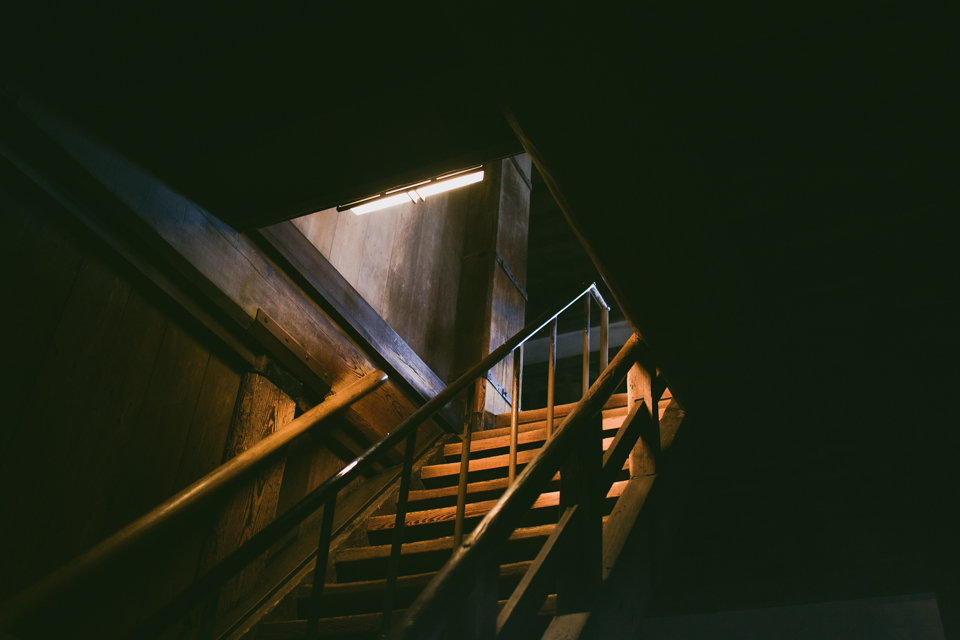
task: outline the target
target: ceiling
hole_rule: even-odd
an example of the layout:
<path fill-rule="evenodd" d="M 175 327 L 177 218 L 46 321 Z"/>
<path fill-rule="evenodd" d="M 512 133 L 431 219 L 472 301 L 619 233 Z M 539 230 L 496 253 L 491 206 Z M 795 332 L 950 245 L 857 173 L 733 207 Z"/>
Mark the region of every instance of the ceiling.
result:
<path fill-rule="evenodd" d="M 956 590 L 959 491 L 956 389 L 957 106 L 955 96 L 955 9 L 803 3 L 795 8 L 639 5 L 589 11 L 565 3 L 528 8 L 483 4 L 461 13 L 438 5 L 413 12 L 332 14 L 325 10 L 249 4 L 211 12 L 167 3 L 155 11 L 88 5 L 52 12 L 30 5 L 0 19 L 0 69 L 9 95 L 36 94 L 241 230 L 327 207 L 401 183 L 520 151 L 514 126 L 566 218 L 584 240 L 626 315 L 654 346 L 665 374 L 690 411 L 665 485 L 687 506 L 663 569 L 655 612 L 676 613 L 936 590 L 944 601 Z M 543 252 L 581 252 L 560 227 Z M 556 208 L 535 201 L 531 219 L 556 217 Z M 544 276 L 531 269 L 531 297 Z"/>

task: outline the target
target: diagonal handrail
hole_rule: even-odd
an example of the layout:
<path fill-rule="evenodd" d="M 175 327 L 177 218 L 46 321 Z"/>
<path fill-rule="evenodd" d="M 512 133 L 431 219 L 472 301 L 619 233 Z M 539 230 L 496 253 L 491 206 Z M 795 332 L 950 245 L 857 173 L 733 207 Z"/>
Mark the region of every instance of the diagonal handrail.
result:
<path fill-rule="evenodd" d="M 327 398 L 285 426 L 184 489 L 20 593 L 0 606 L 0 628 L 6 628 L 64 589 L 89 575 L 105 564 L 155 536 L 230 487 L 239 479 L 245 476 L 297 437 L 311 429 L 327 417 L 359 400 L 380 386 L 388 378 L 382 371 L 374 371 Z"/>
<path fill-rule="evenodd" d="M 412 453 L 411 437 L 415 437 L 416 429 L 494 366 L 557 318 L 560 314 L 585 296 L 591 296 L 603 307 L 608 307 L 594 283 L 579 293 L 546 311 L 469 369 L 441 392 L 429 400 L 380 440 L 282 514 L 163 607 L 138 625 L 127 637 L 139 639 L 157 637 L 170 625 L 216 594 L 220 586 L 232 578 L 300 523 L 323 507 L 335 505 L 337 494 L 384 455 L 405 439 Z M 328 540 L 321 540 L 318 557 L 325 557 Z M 409 460 L 405 460 L 403 476 L 409 475 Z M 324 508 L 325 518 L 334 510 Z"/>
<path fill-rule="evenodd" d="M 591 418 L 601 411 L 605 402 L 625 377 L 647 345 L 635 334 L 628 341 L 607 368 L 562 422 L 554 437 L 548 441 L 494 506 L 423 591 L 389 635 L 389 640 L 408 640 L 438 637 L 451 617 L 458 613 L 476 585 L 476 578 L 493 560 L 497 551 L 508 539 L 526 512 L 557 472 L 564 460 L 583 442 L 578 436 Z"/>

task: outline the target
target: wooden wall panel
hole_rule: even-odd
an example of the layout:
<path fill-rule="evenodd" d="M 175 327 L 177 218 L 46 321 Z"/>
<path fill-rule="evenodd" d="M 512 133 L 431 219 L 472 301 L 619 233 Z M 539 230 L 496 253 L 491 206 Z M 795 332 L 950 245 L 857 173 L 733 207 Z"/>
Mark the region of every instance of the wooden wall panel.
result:
<path fill-rule="evenodd" d="M 437 195 L 419 204 L 402 205 L 360 216 L 347 211 L 339 213 L 332 209 L 308 215 L 293 221 L 300 230 L 372 307 L 443 380 L 451 372 L 458 282 L 469 191 L 477 186 Z"/>
<path fill-rule="evenodd" d="M 14 408 L 3 417 L 0 477 L 7 489 L 0 498 L 0 535 L 6 546 L 0 560 L 0 599 L 4 599 L 49 572 L 219 464 L 239 382 L 239 370 L 204 343 L 207 337 L 159 293 L 130 274 L 57 208 L 12 176 L 0 182 L 0 225 L 17 230 L 16 259 L 7 261 L 1 290 L 8 304 L 1 320 L 5 338 L 5 371 L 19 373 L 2 386 L 4 406 Z M 137 616 L 143 587 L 152 581 L 122 582 L 112 590 L 103 585 L 99 595 L 112 598 L 120 619 Z M 188 565 L 192 580 L 199 550 L 195 543 L 192 558 L 181 549 L 170 555 Z M 152 575 L 162 584 L 171 568 L 164 561 Z"/>

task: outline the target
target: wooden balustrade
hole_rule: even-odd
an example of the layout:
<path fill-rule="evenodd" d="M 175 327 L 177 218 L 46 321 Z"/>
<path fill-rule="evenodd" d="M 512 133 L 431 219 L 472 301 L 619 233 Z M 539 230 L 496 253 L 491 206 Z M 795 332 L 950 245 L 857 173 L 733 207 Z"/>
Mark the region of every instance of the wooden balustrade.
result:
<path fill-rule="evenodd" d="M 632 408 L 606 455 L 599 444 L 603 405 L 639 358 L 643 360 L 649 351 L 638 336 L 632 336 L 548 441 L 435 577 L 388 636 L 392 640 L 448 636 L 455 617 L 468 613 L 469 634 L 458 628 L 458 634 L 476 638 L 523 637 L 553 583 L 557 584 L 557 612 L 585 611 L 591 606 L 602 575 L 602 500 L 615 464 L 622 466 L 649 416 L 643 402 Z M 498 617 L 495 590 L 482 587 L 491 581 L 488 570 L 524 515 L 558 470 L 561 474 L 561 502 L 564 510 L 560 521 Z"/>

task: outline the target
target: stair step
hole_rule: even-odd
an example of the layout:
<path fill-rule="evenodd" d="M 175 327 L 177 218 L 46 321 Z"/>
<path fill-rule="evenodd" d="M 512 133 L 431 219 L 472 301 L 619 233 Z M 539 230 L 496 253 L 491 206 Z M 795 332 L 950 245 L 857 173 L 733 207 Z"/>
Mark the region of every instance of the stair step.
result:
<path fill-rule="evenodd" d="M 479 458 L 502 454 L 508 452 L 510 441 L 510 429 L 503 435 L 472 440 L 470 449 L 472 458 Z M 546 428 L 545 423 L 532 423 L 541 426 L 518 432 L 518 450 L 524 450 L 538 448 L 546 442 Z M 612 437 L 620 426 L 627 412 L 626 407 L 604 412 L 603 427 L 604 432 L 613 432 L 607 435 Z M 459 461 L 463 446 L 463 442 L 455 442 L 444 447 L 443 455 L 448 462 Z M 555 424 L 559 427 L 559 421 Z"/>
<path fill-rule="evenodd" d="M 389 544 L 346 549 L 336 553 L 335 566 L 338 583 L 355 582 L 379 579 L 386 574 L 391 548 Z M 430 540 L 404 543 L 401 548 L 399 575 L 408 575 L 438 571 L 452 554 L 453 546 L 453 536 L 447 536 Z M 533 559 L 546 539 L 554 529 L 554 524 L 516 529 L 505 546 L 501 558 L 502 563 L 520 562 Z"/>
<path fill-rule="evenodd" d="M 381 613 L 368 613 L 364 614 L 335 617 L 323 619 L 319 627 L 319 637 L 328 639 L 347 638 L 354 640 L 379 637 Z M 296 621 L 266 622 L 258 625 L 256 635 L 257 640 L 290 640 L 303 638 L 306 630 L 306 620 L 294 620 Z M 538 613 L 546 618 L 556 615 L 556 595 L 549 595 Z M 407 610 L 394 610 L 393 620 L 397 621 L 405 614 Z M 498 610 L 505 606 L 507 600 L 500 600 L 498 604 Z"/>
<path fill-rule="evenodd" d="M 488 457 L 470 460 L 468 482 L 483 481 L 508 476 L 509 454 Z M 434 488 L 458 483 L 460 470 L 460 462 L 456 462 L 424 466 L 421 471 L 421 480 L 427 488 Z M 530 449 L 523 451 L 518 451 L 517 458 L 518 471 L 530 461 L 540 449 Z M 613 440 L 612 436 L 603 439 L 603 450 L 605 450 Z"/>
<path fill-rule="evenodd" d="M 533 428 L 545 428 L 547 412 L 545 407 L 537 410 L 520 411 L 518 418 L 518 426 L 521 431 Z M 477 432 L 473 438 L 496 437 L 502 435 L 509 434 L 512 413 L 497 414 L 494 419 L 494 428 Z M 607 412 L 626 407 L 627 403 L 627 394 L 617 394 L 612 396 L 603 407 L 604 416 L 607 417 Z M 565 418 L 576 405 L 575 403 L 560 405 L 555 405 L 554 410 L 555 420 Z M 533 426 L 539 423 L 539 427 Z"/>
<path fill-rule="evenodd" d="M 321 617 L 324 617 L 324 612 L 333 613 L 339 616 L 376 612 L 382 609 L 386 579 L 378 579 L 358 582 L 325 584 L 322 598 Z M 427 584 L 436 576 L 436 571 L 398 577 L 395 604 L 399 609 L 408 607 Z M 500 566 L 499 598 L 504 599 L 508 598 L 531 565 L 533 561 L 524 561 Z M 300 618 L 305 618 L 308 612 L 307 608 L 312 589 L 312 584 L 301 584 L 297 589 L 296 595 L 299 601 L 297 610 Z"/>
<path fill-rule="evenodd" d="M 422 490 L 410 490 L 408 500 L 408 507 L 411 511 L 415 511 L 453 506 L 457 504 L 458 489 L 457 485 Z M 507 477 L 497 479 L 470 483 L 467 488 L 467 503 L 498 499 L 509 485 Z M 549 491 L 559 490 L 559 473 L 557 473 L 545 489 Z"/>
<path fill-rule="evenodd" d="M 412 541 L 429 539 L 452 534 L 456 516 L 456 506 L 407 513 L 405 520 L 404 539 Z M 559 518 L 560 491 L 542 493 L 523 518 L 522 526 L 534 526 L 556 522 Z M 395 515 L 369 517 L 366 525 L 368 536 L 372 545 L 390 544 L 395 523 Z M 497 503 L 496 499 L 466 505 L 465 514 L 465 532 L 469 532 Z M 612 509 L 617 497 L 621 494 L 627 482 L 621 481 L 613 484 L 607 495 L 607 514 Z"/>

